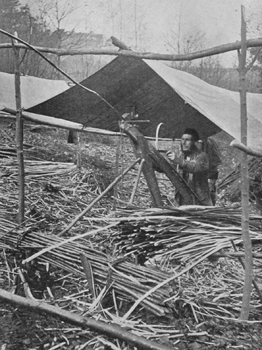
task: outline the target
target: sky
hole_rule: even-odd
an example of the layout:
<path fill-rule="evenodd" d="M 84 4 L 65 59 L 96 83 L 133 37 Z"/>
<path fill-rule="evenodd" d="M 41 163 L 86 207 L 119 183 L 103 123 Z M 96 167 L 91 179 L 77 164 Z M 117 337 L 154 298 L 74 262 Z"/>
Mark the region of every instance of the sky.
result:
<path fill-rule="evenodd" d="M 135 40 L 140 51 L 148 51 L 162 53 L 172 52 L 168 41 L 174 42 L 175 35 L 179 32 L 180 38 L 188 38 L 198 32 L 204 33 L 203 49 L 240 40 L 241 26 L 241 5 L 245 6 L 246 18 L 248 22 L 248 38 L 260 37 L 255 28 L 260 19 L 262 24 L 262 0 L 256 0 L 73 0 L 58 0 L 61 7 L 67 4 L 74 7 L 74 11 L 61 24 L 68 30 L 73 28 L 77 31 L 100 33 L 109 38 L 113 35 L 124 41 L 128 45 L 135 50 Z M 230 65 L 237 61 L 237 53 L 222 54 L 225 65 Z M 37 12 L 37 0 L 20 0 L 20 2 L 29 4 Z M 174 33 L 171 40 L 170 32 Z M 137 34 L 135 39 L 135 27 Z"/>

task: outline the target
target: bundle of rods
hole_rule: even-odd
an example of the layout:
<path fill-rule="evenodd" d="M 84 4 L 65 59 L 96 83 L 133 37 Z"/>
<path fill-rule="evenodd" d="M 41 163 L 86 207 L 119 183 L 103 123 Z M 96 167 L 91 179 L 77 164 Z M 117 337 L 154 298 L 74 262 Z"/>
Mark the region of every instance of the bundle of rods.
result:
<path fill-rule="evenodd" d="M 115 292 L 122 300 L 135 301 L 156 285 L 167 279 L 170 275 L 163 271 L 153 268 L 144 267 L 131 262 L 126 259 L 117 261 L 110 261 L 106 254 L 88 247 L 88 241 L 77 243 L 75 242 L 65 243 L 38 257 L 39 261 L 44 262 L 48 262 L 54 266 L 79 276 L 85 279 L 85 275 L 81 263 L 80 255 L 84 254 L 91 265 L 95 284 L 102 288 L 107 285 L 111 285 Z M 51 234 L 46 235 L 38 232 L 31 232 L 24 235 L 22 231 L 19 235 L 15 230 L 10 230 L 0 235 L 0 248 L 4 248 L 18 251 L 26 250 L 28 257 L 28 252 L 32 254 L 49 246 L 62 242 L 64 239 Z M 157 289 L 157 290 L 141 302 L 144 307 L 159 316 L 169 315 L 171 311 L 170 306 L 164 304 L 164 300 L 170 296 L 171 288 L 167 285 Z"/>
<path fill-rule="evenodd" d="M 76 165 L 73 163 L 53 162 L 49 161 L 24 160 L 25 170 L 25 175 L 27 178 L 48 176 L 64 174 L 70 172 L 76 168 Z M 12 159 L 8 158 L 2 160 L 3 172 L 3 176 L 11 176 L 16 177 L 18 173 L 17 159 Z"/>
<path fill-rule="evenodd" d="M 134 255 L 138 257 L 138 261 L 144 262 L 149 259 L 155 257 L 165 257 L 171 259 L 175 259 L 181 262 L 187 262 L 190 260 L 196 259 L 210 251 L 210 255 L 225 248 L 232 248 L 232 239 L 237 245 L 242 244 L 241 213 L 240 209 L 217 207 L 207 208 L 193 207 L 183 208 L 169 210 L 161 209 L 152 211 L 148 210 L 134 214 L 128 217 L 118 215 L 118 219 L 122 219 L 119 225 L 119 232 L 113 232 L 113 240 L 119 251 L 126 256 L 130 255 Z M 252 241 L 262 241 L 261 229 L 262 223 L 262 217 L 257 215 L 250 215 L 250 233 Z"/>

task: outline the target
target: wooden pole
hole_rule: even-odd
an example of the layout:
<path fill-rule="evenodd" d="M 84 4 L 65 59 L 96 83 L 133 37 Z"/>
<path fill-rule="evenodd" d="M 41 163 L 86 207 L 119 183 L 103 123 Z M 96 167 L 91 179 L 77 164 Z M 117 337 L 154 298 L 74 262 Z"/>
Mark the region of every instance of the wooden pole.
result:
<path fill-rule="evenodd" d="M 260 152 L 250 148 L 250 147 L 244 145 L 240 142 L 234 139 L 235 140 L 231 141 L 230 146 L 237 148 L 243 152 L 244 152 L 248 155 L 250 155 L 258 157 L 262 157 L 262 153 L 260 150 Z"/>
<path fill-rule="evenodd" d="M 149 146 L 143 135 L 138 135 L 137 139 L 139 148 L 142 153 L 142 159 L 144 159 L 144 163 L 142 169 L 143 174 L 147 182 L 148 186 L 152 199 L 154 207 L 163 207 L 163 203 L 160 190 L 158 184 L 154 169 L 153 170 L 153 165 L 152 160 L 150 156 Z"/>
<path fill-rule="evenodd" d="M 117 141 L 116 155 L 115 162 L 115 176 L 116 178 L 119 174 L 119 169 L 120 157 L 122 146 L 122 132 L 121 134 Z M 113 205 L 112 209 L 114 210 L 116 209 L 116 205 L 117 201 L 116 202 L 118 191 L 118 185 L 117 183 L 114 187 L 114 194 Z"/>
<path fill-rule="evenodd" d="M 76 325 L 81 327 L 84 329 L 89 329 L 96 332 L 124 341 L 131 345 L 135 345 L 138 349 L 157 350 L 170 350 L 175 349 L 156 342 L 134 334 L 134 333 L 128 331 L 126 327 L 122 327 L 116 324 L 110 324 L 100 321 L 94 319 L 90 317 L 82 316 L 46 303 L 40 300 L 29 299 L 13 294 L 2 289 L 0 289 L 0 299 L 7 303 L 12 304 L 18 307 L 22 307 L 34 312 L 42 313 L 51 315 L 70 324 Z"/>
<path fill-rule="evenodd" d="M 82 166 L 81 150 L 81 144 L 82 143 L 78 142 L 77 147 L 77 167 L 79 170 Z"/>
<path fill-rule="evenodd" d="M 253 277 L 252 281 L 254 288 L 255 288 L 260 300 L 260 301 L 262 305 L 262 294 L 258 285 L 254 278 Z M 239 255 L 238 259 L 244 270 L 245 270 L 245 264 L 242 258 Z M 231 241 L 234 251 L 237 252 L 237 250 L 236 246 L 234 242 L 234 240 Z"/>
<path fill-rule="evenodd" d="M 77 152 L 76 159 L 77 157 L 77 167 L 79 170 L 82 166 L 81 148 L 81 140 L 80 136 L 78 132 L 75 132 L 76 136 L 76 140 Z"/>
<path fill-rule="evenodd" d="M 248 320 L 250 309 L 250 302 L 252 287 L 252 247 L 249 231 L 249 189 L 248 166 L 247 154 L 245 152 L 241 152 L 241 192 L 242 214 L 242 234 L 245 252 L 245 278 L 240 319 L 243 320 Z M 240 109 L 241 117 L 241 141 L 246 147 L 247 143 L 247 113 L 246 90 L 246 84 L 245 80 L 246 70 L 246 31 L 245 8 L 241 5 L 241 51 L 239 55 L 239 83 L 240 99 L 241 111 Z"/>
<path fill-rule="evenodd" d="M 137 175 L 134 186 L 129 202 L 130 205 L 133 204 L 134 199 L 139 182 L 141 176 L 142 168 L 143 170 L 143 165 L 145 161 L 143 158 L 140 163 Z"/>
<path fill-rule="evenodd" d="M 201 58 L 238 50 L 241 48 L 241 43 L 238 41 L 231 43 L 221 45 L 204 50 L 199 51 L 191 53 L 183 54 L 165 54 L 161 53 L 145 52 L 133 51 L 129 49 L 96 49 L 92 48 L 77 50 L 76 49 L 72 50 L 55 48 L 41 47 L 31 45 L 23 40 L 18 38 L 19 43 L 15 45 L 18 48 L 31 50 L 37 52 L 38 54 L 43 52 L 53 54 L 60 56 L 89 55 L 108 55 L 119 56 L 132 57 L 142 59 L 158 60 L 175 61 L 189 61 Z M 262 47 L 262 39 L 259 38 L 247 40 L 247 47 Z M 0 49 L 11 48 L 10 43 L 0 43 Z M 0 28 L 0 32 L 6 35 L 9 37 L 14 38 L 14 36 L 6 31 Z M 45 60 L 51 62 L 51 61 L 43 55 L 41 57 Z M 113 41 L 116 46 L 116 40 L 121 41 L 117 39 Z M 64 74 L 63 73 L 60 69 L 60 73 Z M 53 63 L 52 66 L 56 66 Z"/>
<path fill-rule="evenodd" d="M 20 75 L 19 48 L 16 48 L 12 40 L 14 54 L 14 58 L 15 80 L 15 89 L 16 111 L 16 147 L 17 151 L 18 171 L 18 184 L 19 188 L 18 209 L 18 223 L 21 224 L 24 220 L 25 205 L 24 202 L 25 201 L 24 196 L 24 188 L 25 184 L 24 177 L 25 177 L 24 172 L 24 168 L 23 145 L 23 123 L 21 107 L 21 90 L 20 86 L 21 84 L 20 79 Z"/>
<path fill-rule="evenodd" d="M 121 122 L 120 127 L 131 139 L 136 157 L 140 157 L 145 160 L 143 168 L 143 173 L 147 182 L 148 186 L 153 198 L 157 205 L 159 207 L 163 206 L 160 191 L 158 187 L 156 178 L 153 170 L 157 169 L 166 174 L 166 175 L 183 198 L 184 202 L 189 205 L 193 204 L 193 199 L 196 199 L 197 204 L 201 204 L 200 200 L 199 200 L 195 194 L 182 177 L 178 174 L 174 168 L 161 153 L 158 152 L 152 144 L 148 142 L 143 135 L 139 132 L 137 128 L 131 125 L 126 122 Z M 151 172 L 150 167 L 153 168 Z M 149 164 L 151 166 L 145 166 Z"/>

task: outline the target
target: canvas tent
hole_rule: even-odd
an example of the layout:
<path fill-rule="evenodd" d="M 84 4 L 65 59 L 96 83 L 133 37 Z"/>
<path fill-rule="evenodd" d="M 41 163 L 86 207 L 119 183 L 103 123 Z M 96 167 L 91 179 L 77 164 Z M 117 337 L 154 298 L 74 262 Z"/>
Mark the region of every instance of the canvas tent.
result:
<path fill-rule="evenodd" d="M 21 76 L 21 94 L 22 106 L 25 110 L 31 107 L 49 99 L 56 95 L 61 93 L 70 88 L 69 84 L 65 81 L 61 80 L 53 80 L 45 79 L 29 76 Z M 0 72 L 0 110 L 7 108 L 15 110 L 16 109 L 15 96 L 15 88 L 14 75 L 2 72 Z"/>
<path fill-rule="evenodd" d="M 175 136 L 179 136 L 185 125 L 185 117 L 190 125 L 199 126 L 199 122 L 204 117 L 188 104 L 185 104 L 183 100 L 163 78 L 143 60 L 124 57 L 118 57 L 100 70 L 82 82 L 83 85 L 95 91 L 111 104 L 120 114 L 131 111 L 134 106 L 139 116 L 139 120 L 150 120 L 150 123 L 140 123 L 139 126 L 142 133 L 147 136 L 154 136 L 159 122 L 165 123 L 161 129 L 161 137 L 173 137 L 174 131 L 177 131 Z M 75 122 L 81 123 L 87 126 L 115 131 L 119 130 L 119 115 L 96 95 L 88 92 L 76 86 L 67 91 L 39 105 L 28 110 L 31 112 L 61 118 Z M 220 130 L 215 124 L 206 119 L 205 123 L 208 124 L 209 134 L 213 134 Z M 154 64 L 173 70 L 159 63 L 155 62 Z"/>
<path fill-rule="evenodd" d="M 65 120 L 32 113 L 26 113 L 25 110 L 41 103 L 69 89 L 73 85 L 71 82 L 67 82 L 63 80 L 55 80 L 45 79 L 29 76 L 21 76 L 20 81 L 21 99 L 24 119 L 37 123 L 55 126 L 61 128 L 78 130 L 82 130 L 87 132 L 102 133 L 100 129 L 90 128 L 83 128 L 83 124 L 72 122 Z M 5 120 L 9 122 L 9 118 L 14 118 L 13 115 L 16 111 L 15 88 L 15 79 L 14 74 L 11 74 L 0 72 L 0 122 Z M 103 130 L 102 134 L 114 135 L 115 133 Z"/>
<path fill-rule="evenodd" d="M 112 105 L 118 113 L 95 94 L 86 91 L 77 85 L 37 105 L 32 101 L 33 107 L 28 103 L 22 106 L 30 112 L 53 117 L 49 120 L 55 120 L 59 118 L 82 124 L 89 127 L 118 131 L 119 114 L 130 112 L 133 106 L 139 115 L 139 120 L 147 120 L 151 122 L 139 123 L 139 129 L 146 136 L 155 136 L 157 126 L 161 121 L 163 125 L 160 130 L 160 137 L 180 137 L 185 126 L 196 127 L 202 139 L 216 133 L 222 129 L 238 140 L 240 139 L 240 102 L 239 93 L 213 86 L 190 74 L 173 69 L 159 62 L 126 57 L 117 57 L 107 65 L 97 72 L 83 81 L 83 85 L 95 91 Z M 248 121 L 248 146 L 257 151 L 262 152 L 262 141 L 260 137 L 262 133 L 262 119 L 261 115 L 262 95 L 247 93 Z M 1 96 L 0 105 L 4 105 Z M 31 93 L 27 94 L 29 99 Z M 22 97 L 24 102 L 26 97 Z M 44 90 L 48 92 L 48 88 Z"/>
<path fill-rule="evenodd" d="M 171 68 L 161 62 L 125 57 L 117 57 L 103 68 L 83 81 L 83 85 L 95 91 L 111 104 L 120 114 L 131 111 L 133 107 L 139 115 L 139 120 L 150 120 L 149 123 L 139 123 L 139 129 L 146 136 L 154 136 L 158 123 L 163 122 L 159 137 L 180 137 L 184 128 L 188 126 L 196 128 L 202 138 L 215 134 L 222 129 L 235 138 L 240 140 L 240 100 L 239 93 L 213 86 L 190 74 Z M 96 95 L 86 91 L 76 85 L 68 90 L 30 109 L 28 111 L 84 124 L 86 126 L 105 129 L 118 132 L 119 115 Z M 248 121 L 248 146 L 258 151 L 262 152 L 262 95 L 247 93 Z"/>

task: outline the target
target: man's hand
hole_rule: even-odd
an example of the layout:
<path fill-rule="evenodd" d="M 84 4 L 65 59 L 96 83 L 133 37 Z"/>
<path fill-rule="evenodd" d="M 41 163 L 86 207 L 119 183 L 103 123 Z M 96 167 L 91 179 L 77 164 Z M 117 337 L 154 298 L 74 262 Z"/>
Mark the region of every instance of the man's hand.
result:
<path fill-rule="evenodd" d="M 178 156 L 176 152 L 171 151 L 167 151 L 165 155 L 167 159 L 170 163 L 174 164 L 178 165 L 177 164 L 181 165 L 181 157 Z"/>
<path fill-rule="evenodd" d="M 170 160 L 174 161 L 176 157 L 176 156 L 175 152 L 169 151 L 167 151 L 166 154 L 167 158 Z"/>

